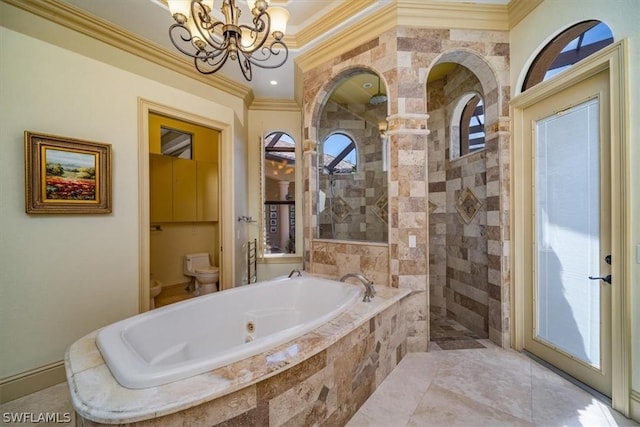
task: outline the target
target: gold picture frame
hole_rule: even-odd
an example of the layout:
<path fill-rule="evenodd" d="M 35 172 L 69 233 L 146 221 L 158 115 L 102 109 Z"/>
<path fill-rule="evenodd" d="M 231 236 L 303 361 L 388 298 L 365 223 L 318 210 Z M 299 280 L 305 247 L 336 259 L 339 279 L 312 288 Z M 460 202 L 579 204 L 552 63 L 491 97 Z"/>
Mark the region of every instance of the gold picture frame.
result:
<path fill-rule="evenodd" d="M 112 212 L 111 181 L 111 145 L 70 138 L 25 131 L 24 137 L 25 151 L 25 209 L 27 214 L 102 214 Z"/>

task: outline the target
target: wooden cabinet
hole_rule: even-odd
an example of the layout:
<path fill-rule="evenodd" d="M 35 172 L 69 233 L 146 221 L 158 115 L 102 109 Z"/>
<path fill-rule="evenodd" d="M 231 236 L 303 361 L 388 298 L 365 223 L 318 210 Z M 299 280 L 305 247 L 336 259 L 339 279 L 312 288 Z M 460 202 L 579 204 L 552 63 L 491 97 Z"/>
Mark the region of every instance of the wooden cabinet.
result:
<path fill-rule="evenodd" d="M 173 162 L 171 157 L 151 154 L 149 158 L 150 192 L 150 220 L 152 223 L 161 222 L 168 222 L 173 220 L 173 177 L 172 166 Z"/>
<path fill-rule="evenodd" d="M 218 168 L 216 163 L 201 161 L 196 161 L 197 178 L 196 189 L 197 193 L 196 202 L 196 216 L 198 221 L 218 221 L 218 195 L 219 191 L 218 182 Z"/>
<path fill-rule="evenodd" d="M 218 221 L 218 214 L 219 180 L 217 164 L 212 162 L 189 160 L 154 154 L 150 154 L 150 222 L 194 222 L 198 221 L 207 222 Z"/>
<path fill-rule="evenodd" d="M 196 161 L 186 159 L 174 158 L 173 161 L 173 222 L 191 222 L 196 221 Z"/>

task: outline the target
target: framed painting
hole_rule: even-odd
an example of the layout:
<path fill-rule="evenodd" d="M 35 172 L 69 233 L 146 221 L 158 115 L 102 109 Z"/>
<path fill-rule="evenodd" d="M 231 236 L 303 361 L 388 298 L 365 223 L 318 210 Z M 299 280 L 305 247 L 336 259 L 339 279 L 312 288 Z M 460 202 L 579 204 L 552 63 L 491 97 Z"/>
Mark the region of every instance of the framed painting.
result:
<path fill-rule="evenodd" d="M 25 209 L 28 214 L 99 214 L 111 212 L 111 145 L 25 131 Z"/>

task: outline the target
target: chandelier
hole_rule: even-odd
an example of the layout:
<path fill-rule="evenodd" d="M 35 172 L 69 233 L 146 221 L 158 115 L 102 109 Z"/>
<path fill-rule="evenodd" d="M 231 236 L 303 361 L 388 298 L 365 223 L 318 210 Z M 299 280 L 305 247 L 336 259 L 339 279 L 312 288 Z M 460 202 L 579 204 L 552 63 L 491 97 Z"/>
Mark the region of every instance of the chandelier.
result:
<path fill-rule="evenodd" d="M 212 12 L 216 0 L 168 0 L 169 9 L 176 23 L 169 28 L 169 35 L 173 44 L 179 51 L 193 59 L 195 67 L 201 74 L 215 74 L 228 60 L 237 61 L 246 81 L 252 81 L 252 65 L 264 68 L 277 68 L 284 64 L 288 57 L 288 49 L 283 39 L 289 14 L 287 10 L 281 7 L 269 7 L 268 0 L 247 0 L 252 16 L 251 24 L 239 24 L 241 12 L 235 0 L 222 0 L 221 10 L 224 20 L 218 20 Z M 274 57 L 282 55 L 281 60 Z M 269 35 L 274 38 L 268 41 Z"/>

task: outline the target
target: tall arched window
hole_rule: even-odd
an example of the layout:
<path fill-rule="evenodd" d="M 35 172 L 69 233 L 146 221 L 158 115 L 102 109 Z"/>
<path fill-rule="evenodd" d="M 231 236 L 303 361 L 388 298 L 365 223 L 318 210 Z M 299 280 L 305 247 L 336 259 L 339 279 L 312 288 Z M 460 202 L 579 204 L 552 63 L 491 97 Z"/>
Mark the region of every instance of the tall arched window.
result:
<path fill-rule="evenodd" d="M 330 174 L 341 173 L 354 173 L 357 169 L 357 152 L 355 143 L 351 137 L 343 133 L 333 133 L 326 138 L 322 145 L 322 156 L 324 171 Z"/>
<path fill-rule="evenodd" d="M 485 129 L 484 102 L 482 96 L 475 92 L 469 92 L 458 98 L 452 111 L 450 123 L 450 159 L 455 159 L 470 153 L 481 150 L 485 148 Z"/>
<path fill-rule="evenodd" d="M 463 110 L 460 121 L 460 153 L 463 155 L 485 148 L 484 107 L 482 98 L 476 95 L 468 101 Z"/>
<path fill-rule="evenodd" d="M 574 25 L 561 33 L 545 46 L 535 59 L 530 67 L 522 87 L 522 92 L 550 78 L 568 68 L 574 64 L 600 50 L 613 42 L 613 34 L 607 25 L 597 20 L 589 20 Z"/>
<path fill-rule="evenodd" d="M 295 179 L 296 146 L 292 137 L 284 132 L 273 132 L 264 137 L 263 194 L 264 205 L 263 230 L 263 254 L 292 254 L 296 252 L 295 231 L 296 220 Z"/>

